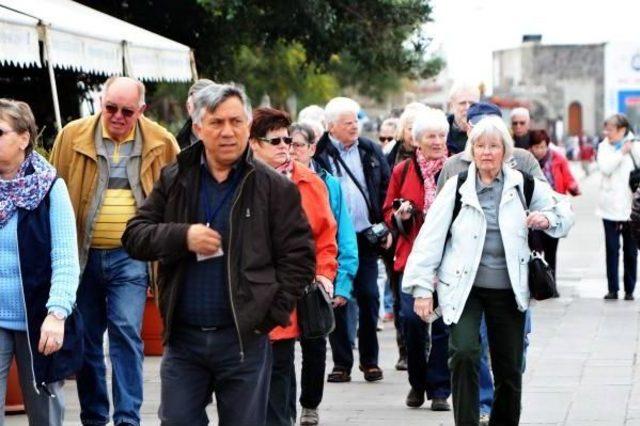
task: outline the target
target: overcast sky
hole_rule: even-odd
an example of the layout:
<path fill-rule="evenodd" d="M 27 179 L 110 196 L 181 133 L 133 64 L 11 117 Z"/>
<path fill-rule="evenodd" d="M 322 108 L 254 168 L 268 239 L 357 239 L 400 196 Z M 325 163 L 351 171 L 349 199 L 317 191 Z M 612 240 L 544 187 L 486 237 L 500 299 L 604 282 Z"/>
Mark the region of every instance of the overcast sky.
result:
<path fill-rule="evenodd" d="M 610 41 L 634 41 L 640 44 L 640 0 L 610 0 L 594 2 L 583 0 L 432 0 L 434 22 L 426 26 L 427 31 L 433 38 L 433 47 L 443 50 L 449 69 L 449 75 L 453 78 L 485 83 L 488 88 L 492 83 L 492 50 L 517 47 L 523 34 L 541 34 L 543 44 L 596 43 Z"/>

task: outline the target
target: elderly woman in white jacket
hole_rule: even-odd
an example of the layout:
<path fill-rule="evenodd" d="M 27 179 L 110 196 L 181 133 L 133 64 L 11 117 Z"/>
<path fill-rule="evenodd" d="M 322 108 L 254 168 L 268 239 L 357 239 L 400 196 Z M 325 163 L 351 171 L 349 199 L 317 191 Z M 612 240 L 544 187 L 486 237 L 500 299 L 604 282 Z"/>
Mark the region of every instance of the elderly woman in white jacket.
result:
<path fill-rule="evenodd" d="M 604 126 L 605 138 L 600 144 L 598 149 L 597 162 L 602 176 L 598 204 L 595 213 L 603 219 L 606 245 L 606 256 L 608 291 L 604 297 L 605 301 L 618 299 L 619 283 L 619 275 L 618 271 L 619 263 L 620 237 L 622 237 L 623 245 L 624 281 L 625 300 L 634 300 L 633 294 L 636 282 L 637 262 L 637 246 L 632 237 L 628 221 L 630 217 L 632 204 L 632 194 L 628 182 L 630 173 L 634 168 L 634 160 L 640 167 L 640 144 L 633 142 L 634 136 L 630 129 L 629 121 L 624 114 L 614 114 L 605 120 Z"/>
<path fill-rule="evenodd" d="M 456 424 L 464 425 L 479 424 L 478 373 L 480 357 L 478 331 L 483 312 L 486 318 L 496 391 L 491 416 L 491 424 L 515 425 L 519 422 L 523 359 L 523 341 L 525 313 L 529 303 L 528 266 L 530 251 L 528 244 L 528 228 L 540 229 L 554 237 L 563 237 L 573 224 L 573 213 L 555 202 L 552 190 L 546 182 L 536 180 L 528 216 L 523 205 L 523 175 L 505 162 L 512 156 L 513 141 L 501 117 L 491 116 L 481 120 L 471 131 L 466 149 L 473 162 L 468 169 L 468 177 L 459 189 L 461 205 L 458 215 L 452 222 L 458 176 L 449 179 L 429 211 L 408 259 L 402 289 L 415 297 L 414 311 L 426 321 L 433 311 L 433 291 L 437 292 L 445 323 L 450 326 L 449 364 L 452 371 L 453 404 Z"/>

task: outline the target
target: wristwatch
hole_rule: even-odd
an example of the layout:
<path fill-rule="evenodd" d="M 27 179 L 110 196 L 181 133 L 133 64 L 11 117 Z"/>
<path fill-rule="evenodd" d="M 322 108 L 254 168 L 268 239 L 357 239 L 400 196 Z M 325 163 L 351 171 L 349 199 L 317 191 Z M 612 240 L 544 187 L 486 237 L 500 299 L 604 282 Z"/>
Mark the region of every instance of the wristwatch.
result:
<path fill-rule="evenodd" d="M 55 318 L 59 320 L 65 320 L 66 318 L 66 317 L 65 313 L 59 310 L 54 310 L 56 309 L 49 311 L 49 314 L 53 316 Z"/>

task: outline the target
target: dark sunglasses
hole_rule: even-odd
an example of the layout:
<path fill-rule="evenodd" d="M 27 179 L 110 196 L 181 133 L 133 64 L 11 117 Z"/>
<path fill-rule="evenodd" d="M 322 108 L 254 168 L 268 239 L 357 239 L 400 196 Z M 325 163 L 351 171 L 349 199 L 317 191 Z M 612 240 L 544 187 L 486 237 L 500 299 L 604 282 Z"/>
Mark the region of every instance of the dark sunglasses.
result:
<path fill-rule="evenodd" d="M 0 137 L 4 136 L 5 134 L 14 133 L 17 131 L 13 130 L 5 130 L 0 128 Z"/>
<path fill-rule="evenodd" d="M 517 125 L 525 125 L 526 123 L 526 121 L 512 121 L 512 125 L 516 126 Z"/>
<path fill-rule="evenodd" d="M 264 137 L 260 138 L 256 138 L 262 142 L 266 142 L 274 146 L 276 146 L 280 144 L 280 142 L 284 142 L 287 145 L 291 145 L 292 141 L 292 137 L 281 137 L 267 138 Z"/>
<path fill-rule="evenodd" d="M 124 107 L 121 108 L 115 105 L 110 104 L 106 104 L 108 105 L 105 105 L 105 109 L 109 114 L 113 115 L 117 114 L 118 111 L 121 111 L 121 114 L 126 118 L 130 118 L 134 115 L 136 111 L 133 110 L 128 108 Z"/>
<path fill-rule="evenodd" d="M 389 142 L 393 140 L 393 137 L 384 137 L 380 136 L 379 138 L 380 142 L 385 143 L 385 142 Z"/>

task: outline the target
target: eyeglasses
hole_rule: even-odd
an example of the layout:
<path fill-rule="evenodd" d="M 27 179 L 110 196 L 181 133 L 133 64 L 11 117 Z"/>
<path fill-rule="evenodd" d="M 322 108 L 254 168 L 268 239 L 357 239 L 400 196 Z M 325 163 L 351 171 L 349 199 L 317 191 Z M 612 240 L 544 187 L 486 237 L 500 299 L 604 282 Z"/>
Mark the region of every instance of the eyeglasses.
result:
<path fill-rule="evenodd" d="M 379 139 L 381 143 L 389 142 L 393 140 L 393 137 L 386 137 L 380 136 Z"/>
<path fill-rule="evenodd" d="M 108 114 L 114 115 L 118 113 L 119 110 L 124 118 L 131 118 L 135 113 L 136 111 L 129 108 L 123 107 L 121 108 L 116 105 L 112 104 L 108 104 L 104 107 Z"/>
<path fill-rule="evenodd" d="M 519 125 L 523 126 L 526 125 L 526 121 L 512 121 L 512 125 L 515 126 Z"/>
<path fill-rule="evenodd" d="M 291 145 L 293 148 L 298 149 L 304 148 L 309 146 L 312 144 L 305 142 L 292 142 Z"/>
<path fill-rule="evenodd" d="M 272 146 L 276 146 L 280 144 L 280 142 L 284 142 L 287 146 L 292 144 L 292 138 L 290 137 L 281 137 L 267 138 L 264 137 L 260 138 L 256 138 L 262 142 L 266 142 L 272 145 Z"/>
<path fill-rule="evenodd" d="M 6 134 L 10 133 L 14 133 L 17 131 L 13 130 L 9 130 L 1 129 L 0 127 L 0 137 L 2 137 Z"/>

